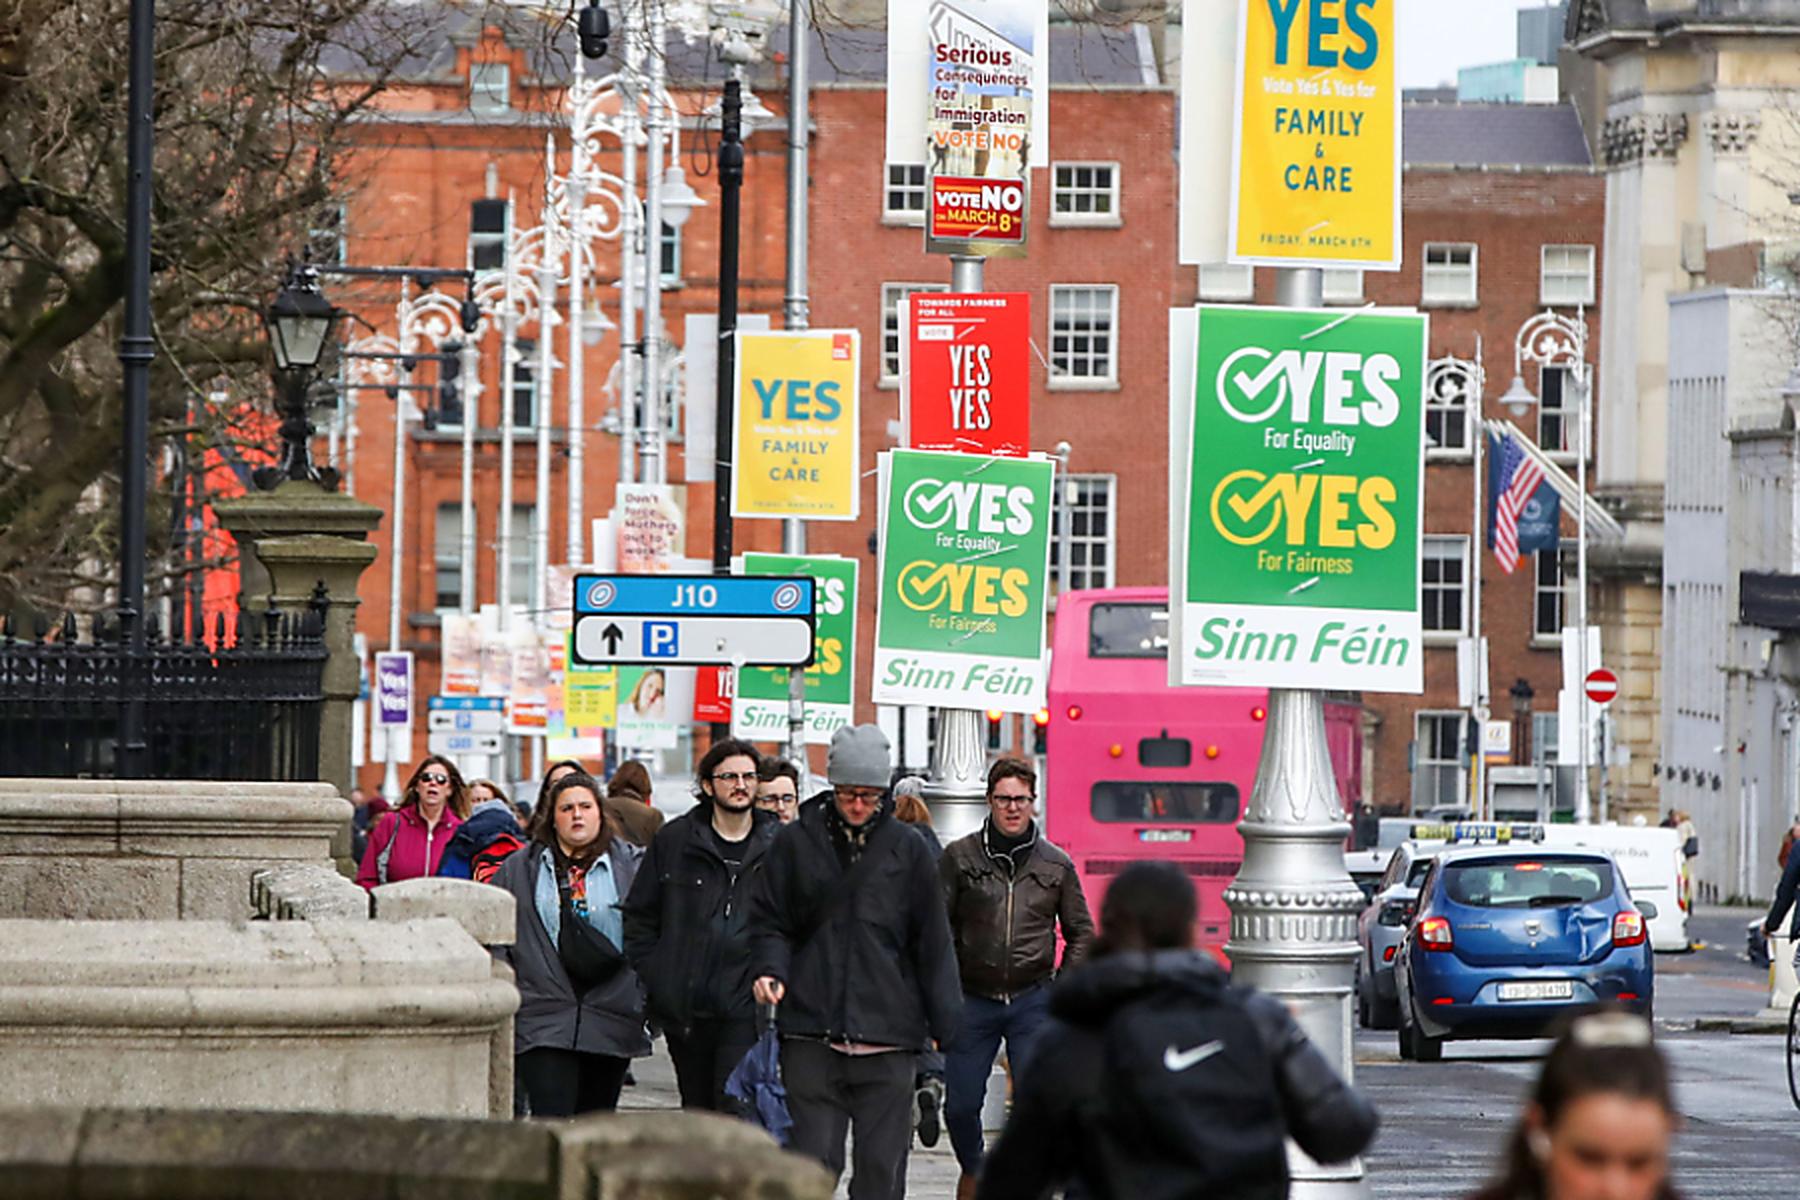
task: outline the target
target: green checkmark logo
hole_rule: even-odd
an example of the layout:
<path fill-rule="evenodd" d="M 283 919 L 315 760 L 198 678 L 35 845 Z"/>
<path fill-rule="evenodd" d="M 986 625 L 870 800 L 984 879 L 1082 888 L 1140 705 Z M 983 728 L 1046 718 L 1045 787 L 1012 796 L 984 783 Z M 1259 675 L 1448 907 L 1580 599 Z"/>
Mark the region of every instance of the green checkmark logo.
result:
<path fill-rule="evenodd" d="M 1267 540 L 1279 526 L 1283 513 L 1282 490 L 1279 479 L 1266 478 L 1260 471 L 1241 470 L 1225 476 L 1215 488 L 1211 500 L 1211 514 L 1215 528 L 1222 537 L 1234 544 L 1246 546 L 1255 545 Z M 1266 509 L 1270 515 L 1266 523 L 1259 531 L 1248 527 Z M 1236 522 L 1227 522 L 1220 507 L 1230 510 Z"/>
<path fill-rule="evenodd" d="M 956 570 L 955 563 L 936 564 L 926 561 L 917 561 L 902 569 L 897 582 L 899 597 L 904 604 L 916 611 L 927 611 L 939 607 L 948 598 Z"/>
<path fill-rule="evenodd" d="M 955 484 L 932 478 L 921 478 L 913 483 L 904 494 L 902 506 L 909 521 L 919 529 L 934 530 L 945 524 L 955 512 Z"/>

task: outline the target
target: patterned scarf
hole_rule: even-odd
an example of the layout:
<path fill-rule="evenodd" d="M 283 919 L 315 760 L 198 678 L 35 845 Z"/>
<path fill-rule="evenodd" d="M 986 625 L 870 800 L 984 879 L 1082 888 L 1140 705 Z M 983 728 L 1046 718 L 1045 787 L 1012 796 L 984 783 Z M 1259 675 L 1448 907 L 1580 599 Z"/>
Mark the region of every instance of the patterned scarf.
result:
<path fill-rule="evenodd" d="M 885 804 L 877 807 L 869 819 L 860 826 L 851 826 L 842 816 L 834 799 L 825 803 L 825 814 L 828 835 L 842 867 L 846 870 L 857 862 L 874 832 L 886 818 L 888 810 Z"/>

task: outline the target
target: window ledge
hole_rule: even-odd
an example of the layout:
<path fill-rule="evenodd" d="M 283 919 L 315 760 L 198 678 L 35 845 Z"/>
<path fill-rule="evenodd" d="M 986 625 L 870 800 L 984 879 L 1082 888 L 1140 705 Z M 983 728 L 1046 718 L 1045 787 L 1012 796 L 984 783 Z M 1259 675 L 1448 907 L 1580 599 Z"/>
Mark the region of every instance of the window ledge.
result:
<path fill-rule="evenodd" d="M 1535 650 L 1560 650 L 1563 643 L 1560 636 L 1554 636 L 1534 634 L 1528 641 L 1528 648 Z"/>
<path fill-rule="evenodd" d="M 1122 228 L 1124 224 L 1122 216 L 1113 215 L 1109 216 L 1061 215 L 1051 214 L 1048 223 L 1050 228 L 1059 229 L 1115 229 Z"/>
<path fill-rule="evenodd" d="M 1202 303 L 1224 303 L 1239 304 L 1252 303 L 1255 298 L 1253 292 L 1241 294 L 1200 293 L 1199 298 Z"/>
<path fill-rule="evenodd" d="M 1420 307 L 1427 309 L 1453 309 L 1470 310 L 1477 309 L 1480 304 L 1479 298 L 1473 299 L 1435 299 L 1421 298 Z"/>
<path fill-rule="evenodd" d="M 900 380 L 897 376 L 893 377 L 888 377 L 884 376 L 877 379 L 876 386 L 878 390 L 887 391 L 891 391 L 898 390 L 900 386 Z"/>
<path fill-rule="evenodd" d="M 924 212 L 913 214 L 884 213 L 880 222 L 883 226 L 898 228 L 921 228 L 925 225 Z"/>
<path fill-rule="evenodd" d="M 408 626 L 415 629 L 424 628 L 440 628 L 442 623 L 442 614 L 436 610 L 426 612 L 412 612 L 407 615 Z"/>
<path fill-rule="evenodd" d="M 1461 639 L 1467 636 L 1466 631 L 1425 631 L 1422 636 L 1423 643 L 1429 647 L 1455 647 Z"/>
<path fill-rule="evenodd" d="M 1467 464 L 1473 461 L 1473 449 L 1446 449 L 1442 450 L 1426 449 L 1426 460 L 1431 463 L 1458 463 Z"/>
<path fill-rule="evenodd" d="M 1081 378 L 1051 378 L 1047 384 L 1048 390 L 1055 392 L 1116 392 L 1122 390 L 1119 380 L 1108 380 Z"/>
<path fill-rule="evenodd" d="M 686 282 L 684 277 L 668 277 L 664 276 L 661 281 L 661 286 L 663 291 L 667 292 L 680 290 L 686 286 Z"/>

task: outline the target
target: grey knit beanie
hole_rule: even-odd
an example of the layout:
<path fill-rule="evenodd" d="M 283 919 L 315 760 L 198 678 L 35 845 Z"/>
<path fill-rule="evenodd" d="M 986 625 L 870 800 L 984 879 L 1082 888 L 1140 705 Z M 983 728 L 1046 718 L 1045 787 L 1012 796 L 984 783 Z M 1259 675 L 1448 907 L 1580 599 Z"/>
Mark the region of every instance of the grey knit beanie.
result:
<path fill-rule="evenodd" d="M 833 736 L 828 753 L 827 778 L 833 786 L 861 787 L 886 789 L 890 781 L 890 742 L 878 726 L 870 724 L 840 728 Z"/>

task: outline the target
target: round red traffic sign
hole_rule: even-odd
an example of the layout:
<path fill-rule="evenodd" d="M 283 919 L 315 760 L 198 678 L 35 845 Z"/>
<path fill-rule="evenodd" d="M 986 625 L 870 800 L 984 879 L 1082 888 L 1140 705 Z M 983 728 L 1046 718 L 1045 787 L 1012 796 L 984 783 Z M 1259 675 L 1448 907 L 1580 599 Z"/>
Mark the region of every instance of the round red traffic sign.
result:
<path fill-rule="evenodd" d="M 1589 700 L 1599 704 L 1607 704 L 1617 696 L 1619 685 L 1618 677 L 1608 669 L 1600 668 L 1589 673 L 1585 680 L 1585 692 Z"/>

